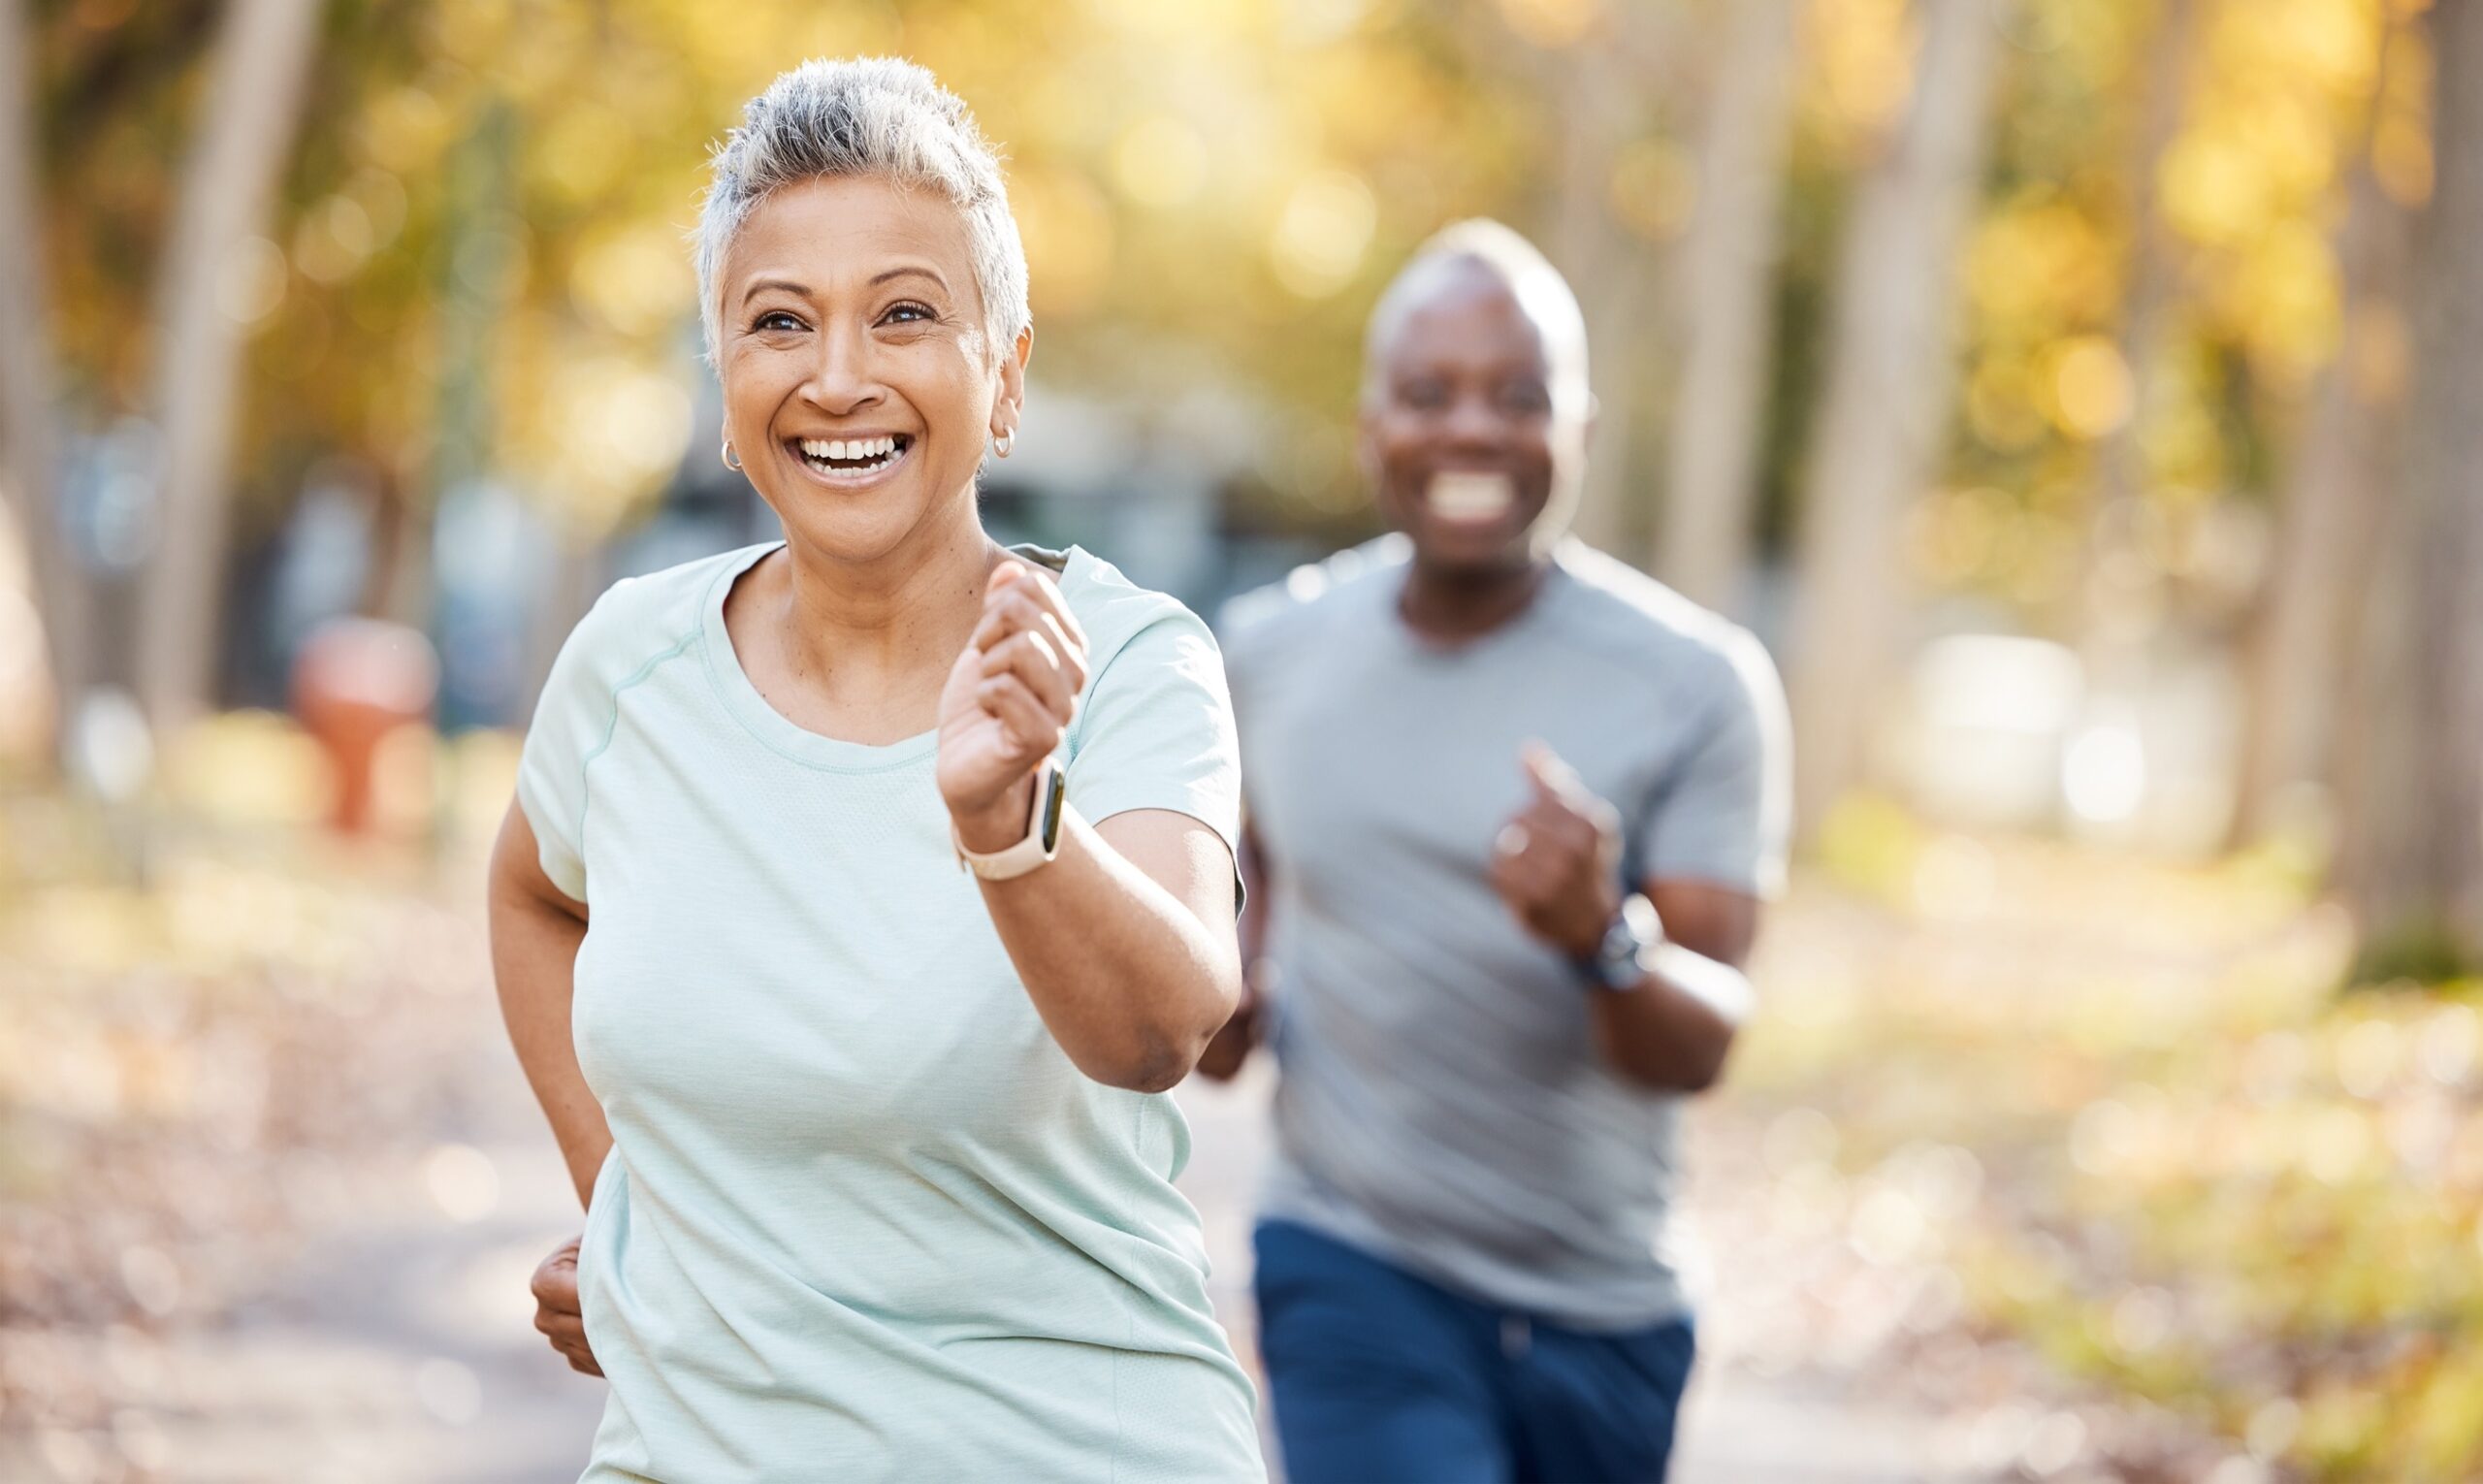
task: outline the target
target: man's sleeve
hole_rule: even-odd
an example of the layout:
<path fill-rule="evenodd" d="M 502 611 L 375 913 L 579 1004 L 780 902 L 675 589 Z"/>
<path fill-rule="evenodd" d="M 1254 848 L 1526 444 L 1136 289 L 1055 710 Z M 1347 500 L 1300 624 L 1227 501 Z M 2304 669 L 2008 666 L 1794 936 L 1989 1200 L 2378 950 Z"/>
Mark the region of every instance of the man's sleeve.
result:
<path fill-rule="evenodd" d="M 1773 663 L 1754 637 L 1739 633 L 1722 654 L 1705 725 L 1667 777 L 1661 782 L 1633 833 L 1641 849 L 1644 879 L 1696 879 L 1767 896 L 1783 887 L 1790 819 L 1790 737 L 1785 696 Z"/>

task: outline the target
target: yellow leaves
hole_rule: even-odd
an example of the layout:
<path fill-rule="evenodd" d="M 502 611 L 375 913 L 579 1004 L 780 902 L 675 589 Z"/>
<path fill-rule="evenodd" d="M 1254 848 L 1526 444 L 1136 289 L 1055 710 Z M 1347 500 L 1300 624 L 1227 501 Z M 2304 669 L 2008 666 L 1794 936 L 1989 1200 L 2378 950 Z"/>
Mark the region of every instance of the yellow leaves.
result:
<path fill-rule="evenodd" d="M 1499 0 L 1499 8 L 1508 27 L 1529 44 L 1547 49 L 1564 48 L 1584 40 L 1602 15 L 1600 0 Z"/>
<path fill-rule="evenodd" d="M 2072 338 L 2056 344 L 2048 357 L 2053 420 L 2063 433 L 2078 440 L 2094 440 L 2118 430 L 2130 417 L 2134 395 L 2130 371 L 2116 346 L 2107 338 L 2092 335 Z"/>
<path fill-rule="evenodd" d="M 2260 370 L 2281 384 L 2298 385 L 2332 354 L 2339 336 L 2341 314 L 2339 274 L 2327 237 L 2309 221 L 2291 221 L 2271 230 L 2244 258 L 2238 273 L 2215 298 L 2229 322 L 2237 327 Z"/>
<path fill-rule="evenodd" d="M 1267 247 L 1272 265 L 1282 285 L 1304 299 L 1323 299 L 1342 289 L 1360 267 L 1377 226 L 1377 204 L 1368 185 L 1356 174 L 1330 167 L 1307 174 L 1294 185 L 1278 214 Z"/>
<path fill-rule="evenodd" d="M 1028 261 L 1030 303 L 1039 320 L 1047 316 L 1077 317 L 1095 307 L 1109 279 L 1114 256 L 1114 230 L 1111 209 L 1098 190 L 1080 175 L 1065 170 L 1020 170 L 1012 180 L 1011 200 Z"/>
<path fill-rule="evenodd" d="M 2409 210 L 2419 210 L 2429 202 L 2435 184 L 2435 164 L 2430 136 L 2420 121 L 2396 113 L 2383 117 L 2374 129 L 2370 161 L 2377 180 L 2395 203 Z"/>
<path fill-rule="evenodd" d="M 2118 289 L 2117 249 L 2083 212 L 2055 195 L 2036 193 L 1997 210 L 1977 224 L 1966 253 L 1967 290 L 1982 332 L 1997 344 L 2023 345 L 2047 339 L 2066 329 L 2096 324 L 2114 311 Z"/>
<path fill-rule="evenodd" d="M 318 746 L 289 719 L 271 712 L 243 710 L 216 715 L 193 724 L 173 736 L 162 750 L 159 776 L 164 793 L 180 810 L 219 823 L 306 825 L 318 821 L 328 809 L 334 785 L 328 759 Z"/>
<path fill-rule="evenodd" d="M 539 127 L 527 163 L 530 182 L 543 188 L 556 203 L 573 207 L 588 203 L 607 193 L 631 166 L 631 151 L 626 146 L 635 136 L 626 121 L 612 110 L 582 100 L 559 111 Z"/>
<path fill-rule="evenodd" d="M 1833 150 L 1847 154 L 1870 146 L 1892 125 L 1910 91 L 1918 35 L 1916 22 L 1905 0 L 1816 0 L 1804 16 L 1804 49 L 1812 80 L 1800 92 L 1806 113 Z"/>
<path fill-rule="evenodd" d="M 377 243 L 377 234 L 368 210 L 350 195 L 339 193 L 329 196 L 306 210 L 296 228 L 292 259 L 305 274 L 321 283 L 332 284 L 350 276 L 366 261 Z"/>
<path fill-rule="evenodd" d="M 1209 163 L 1209 149 L 1198 130 L 1185 119 L 1171 113 L 1156 113 L 1138 120 L 1123 131 L 1111 153 L 1113 177 L 1123 194 L 1143 205 L 1157 208 L 1177 207 L 1193 199 L 1205 184 Z"/>
<path fill-rule="evenodd" d="M 560 360 L 548 387 L 555 467 L 547 486 L 564 498 L 573 531 L 606 533 L 639 501 L 656 491 L 685 454 L 693 414 L 686 389 L 673 377 L 617 354 Z"/>
<path fill-rule="evenodd" d="M 435 168 L 450 135 L 451 117 L 439 99 L 419 85 L 406 83 L 376 99 L 362 121 L 362 146 L 367 156 L 379 167 L 403 175 Z"/>
<path fill-rule="evenodd" d="M 2476 1460 L 2483 1457 L 2483 1353 L 2470 1348 L 2453 1351 L 2442 1356 L 2407 1410 L 2403 1445 L 2420 1477 L 2445 1480 L 2466 1477 Z"/>
<path fill-rule="evenodd" d="M 1649 241 L 1661 242 L 1675 239 L 1690 224 L 1700 190 L 1696 164 L 1689 150 L 1670 138 L 1656 136 L 1632 141 L 1618 150 L 1608 180 L 1607 197 L 1611 211 L 1624 225 Z"/>
<path fill-rule="evenodd" d="M 2001 453 L 2020 452 L 2034 445 L 2045 434 L 2045 420 L 2039 409 L 2032 373 L 2026 357 L 1996 352 L 1982 359 L 1969 375 L 1966 391 L 1966 412 L 1970 428 L 1984 446 Z"/>
<path fill-rule="evenodd" d="M 572 301 L 601 323 L 626 336 L 655 338 L 696 312 L 694 274 L 680 238 L 662 222 L 641 222 L 590 239 L 579 250 L 568 279 Z"/>
<path fill-rule="evenodd" d="M 2196 132 L 2175 143 L 2158 166 L 2157 193 L 2169 224 L 2181 235 L 2200 243 L 2233 243 L 2241 242 L 2272 213 L 2267 180 L 2257 167 L 2257 157 L 2241 140 L 2227 135 Z"/>
<path fill-rule="evenodd" d="M 2473 1006 L 2417 992 L 2334 996 L 2342 926 L 2225 870 L 2192 872 L 2002 840 L 1979 841 L 1997 880 L 1980 915 L 1928 912 L 1905 928 L 1902 884 L 1955 842 L 1925 833 L 1890 806 L 1855 799 L 1828 820 L 1826 864 L 1896 910 L 1871 913 L 1849 896 L 1800 925 L 1808 959 L 1851 966 L 1822 1034 L 1803 960 L 1768 956 L 1762 1013 L 1741 1070 L 1743 1096 L 1786 1105 L 1761 1145 L 1779 1224 L 1805 1232 L 1822 1223 L 1866 1260 L 1935 1264 L 1951 1274 L 1967 1314 L 2113 1396 L 2204 1418 L 2270 1471 L 2312 1477 L 2464 1482 L 2483 1460 L 2483 1124 L 2475 1116 L 2483 1025 Z M 1955 1206 L 1903 1171 L 1943 1148 L 1991 1178 L 1957 1182 Z"/>
<path fill-rule="evenodd" d="M 1159 0 L 1088 0 L 1088 8 L 1095 18 L 1133 36 L 1177 41 L 1215 41 L 1242 35 L 1261 23 L 1269 7 L 1265 0 L 1180 0 L 1177 4 Z"/>
<path fill-rule="evenodd" d="M 2217 65 L 2243 76 L 2280 76 L 2299 80 L 2332 98 L 2350 99 L 2369 90 L 2377 48 L 2378 6 L 2368 0 L 2225 0 L 2212 39 Z"/>

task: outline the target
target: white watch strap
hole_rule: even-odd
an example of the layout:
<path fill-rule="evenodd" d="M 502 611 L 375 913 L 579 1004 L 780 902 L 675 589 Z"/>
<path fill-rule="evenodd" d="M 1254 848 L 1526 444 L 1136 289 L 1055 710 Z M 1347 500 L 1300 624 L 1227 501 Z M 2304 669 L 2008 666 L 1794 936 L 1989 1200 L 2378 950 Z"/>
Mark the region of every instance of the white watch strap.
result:
<path fill-rule="evenodd" d="M 1066 800 L 1058 802 L 1062 817 L 1048 832 L 1045 827 L 1048 811 L 1061 785 L 1057 765 L 1048 760 L 1037 774 L 1026 832 L 1017 842 L 998 852 L 980 854 L 967 850 L 951 826 L 952 844 L 961 866 L 984 881 L 1003 881 L 1021 876 L 1050 861 L 1056 855 L 1059 841 L 1066 829 Z"/>

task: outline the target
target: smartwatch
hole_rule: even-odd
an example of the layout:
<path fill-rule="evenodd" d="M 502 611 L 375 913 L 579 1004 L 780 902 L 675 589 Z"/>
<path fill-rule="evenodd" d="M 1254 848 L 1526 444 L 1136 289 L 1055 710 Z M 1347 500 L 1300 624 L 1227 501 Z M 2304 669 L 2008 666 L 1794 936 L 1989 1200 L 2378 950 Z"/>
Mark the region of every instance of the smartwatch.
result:
<path fill-rule="evenodd" d="M 1627 895 L 1593 953 L 1571 961 L 1582 981 L 1591 988 L 1616 992 L 1635 988 L 1648 974 L 1647 957 L 1664 939 L 1662 924 L 1650 899 L 1640 892 Z"/>
<path fill-rule="evenodd" d="M 1056 857 L 1066 809 L 1064 771 L 1048 758 L 1036 779 L 1026 835 L 1016 843 L 998 852 L 980 854 L 967 850 L 951 826 L 952 845 L 961 867 L 985 881 L 1005 881 L 1026 874 Z"/>

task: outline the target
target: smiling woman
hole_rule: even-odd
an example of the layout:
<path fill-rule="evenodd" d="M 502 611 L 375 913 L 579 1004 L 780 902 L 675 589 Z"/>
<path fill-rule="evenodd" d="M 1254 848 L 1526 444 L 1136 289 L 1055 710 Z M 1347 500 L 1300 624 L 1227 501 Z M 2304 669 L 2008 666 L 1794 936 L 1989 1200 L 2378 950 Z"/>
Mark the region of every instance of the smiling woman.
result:
<path fill-rule="evenodd" d="M 1173 1188 L 1189 1135 L 1166 1089 L 1184 1075 L 1237 1002 L 1235 737 L 1218 655 L 1198 619 L 1084 552 L 1003 551 L 981 529 L 974 486 L 986 451 L 1006 456 L 1018 423 L 1030 339 L 1023 261 L 997 164 L 960 103 L 911 63 L 812 62 L 777 80 L 720 151 L 696 251 L 710 355 L 725 387 L 726 453 L 781 517 L 786 538 L 620 584 L 579 624 L 546 683 L 493 870 L 493 957 L 511 1036 L 589 1210 L 584 1234 L 537 1271 L 538 1324 L 571 1362 L 613 1385 L 586 1475 L 596 1480 L 984 1477 L 1259 1478 L 1251 1391 L 1208 1307 L 1198 1215 Z"/>

